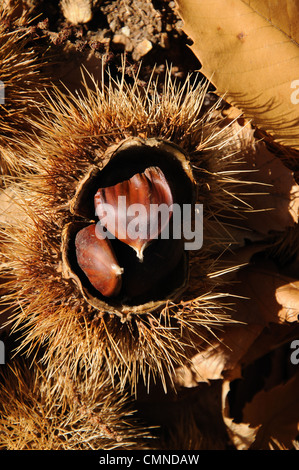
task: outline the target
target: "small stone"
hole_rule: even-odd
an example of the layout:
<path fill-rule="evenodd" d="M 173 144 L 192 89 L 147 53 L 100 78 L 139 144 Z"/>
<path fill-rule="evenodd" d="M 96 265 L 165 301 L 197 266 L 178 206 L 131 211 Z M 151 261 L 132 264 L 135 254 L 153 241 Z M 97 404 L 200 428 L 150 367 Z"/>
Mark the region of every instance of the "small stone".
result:
<path fill-rule="evenodd" d="M 131 52 L 133 48 L 133 46 L 129 38 L 126 36 L 122 34 L 115 34 L 112 40 L 112 43 L 117 46 L 120 46 L 128 52 Z"/>
<path fill-rule="evenodd" d="M 164 31 L 161 35 L 161 41 L 160 39 L 161 47 L 167 49 L 170 47 L 170 46 L 168 34 L 165 32 Z"/>
<path fill-rule="evenodd" d="M 127 37 L 130 37 L 130 28 L 127 26 L 125 26 L 120 30 L 121 34 L 122 34 Z"/>
<path fill-rule="evenodd" d="M 142 57 L 146 55 L 152 48 L 153 47 L 151 41 L 147 40 L 149 39 L 145 39 L 138 43 L 134 50 L 133 57 L 134 60 L 138 60 Z"/>

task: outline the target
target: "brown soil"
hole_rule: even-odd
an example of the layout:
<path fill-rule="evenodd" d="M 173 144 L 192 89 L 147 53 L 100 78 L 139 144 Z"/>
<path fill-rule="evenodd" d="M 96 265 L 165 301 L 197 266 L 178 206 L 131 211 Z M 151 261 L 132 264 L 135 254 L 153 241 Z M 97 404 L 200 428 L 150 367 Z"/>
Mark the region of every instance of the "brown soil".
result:
<path fill-rule="evenodd" d="M 175 2 L 164 0 L 130 0 L 100 1 L 98 6 L 94 8 L 91 21 L 85 24 L 74 25 L 67 21 L 63 15 L 58 1 L 48 2 L 44 0 L 36 2 L 31 14 L 32 19 L 28 24 L 28 28 L 36 45 L 40 43 L 43 47 L 42 52 L 48 46 L 47 52 L 49 59 L 53 64 L 52 79 L 62 79 L 71 89 L 80 83 L 80 74 L 77 69 L 83 64 L 87 70 L 97 76 L 103 62 L 114 75 L 118 73 L 125 55 L 126 72 L 128 80 L 142 66 L 139 76 L 140 80 L 147 81 L 151 74 L 162 77 L 168 65 L 172 67 L 172 74 L 179 80 L 185 78 L 187 74 L 199 70 L 200 64 L 188 46 L 190 41 L 182 30 L 182 23 L 175 11 Z M 32 4 L 32 0 L 27 0 L 27 4 Z"/>

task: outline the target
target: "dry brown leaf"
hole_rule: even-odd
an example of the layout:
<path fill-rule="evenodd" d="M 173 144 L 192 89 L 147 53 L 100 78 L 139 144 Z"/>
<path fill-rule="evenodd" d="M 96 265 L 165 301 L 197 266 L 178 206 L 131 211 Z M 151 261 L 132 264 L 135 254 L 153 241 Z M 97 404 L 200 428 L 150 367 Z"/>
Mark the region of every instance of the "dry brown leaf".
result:
<path fill-rule="evenodd" d="M 298 321 L 299 309 L 299 283 L 297 280 L 281 274 L 275 264 L 269 260 L 261 262 L 246 267 L 239 271 L 236 278 L 239 284 L 235 286 L 235 294 L 242 296 L 248 299 L 236 299 L 236 309 L 244 312 L 242 316 L 256 320 L 259 318 L 261 322 L 265 325 L 272 322 L 275 323 L 294 322 Z"/>
<path fill-rule="evenodd" d="M 14 197 L 14 193 L 9 189 L 0 191 L 0 225 L 3 230 L 7 224 L 9 225 L 15 219 L 26 221 L 27 220 L 26 215 L 22 209 L 17 203 Z M 0 309 L 0 334 L 4 332 L 9 333 L 11 326 L 6 325 L 6 327 L 2 326 L 7 322 L 9 317 L 12 313 L 12 309 L 8 309 L 6 305 L 2 305 Z M 3 277 L 3 272 L 0 276 L 0 296 L 5 295 L 5 291 L 2 286 L 7 282 L 7 279 Z M 0 243 L 5 242 L 5 230 L 0 233 Z"/>
<path fill-rule="evenodd" d="M 265 18 L 268 18 L 272 25 L 277 28 L 286 33 L 288 37 L 292 38 L 295 42 L 299 43 L 299 23 L 294 19 L 298 17 L 298 2 L 295 0 L 279 0 L 279 2 L 273 2 L 273 0 L 243 0 L 243 2 L 250 6 L 252 10 L 256 11 Z"/>
<path fill-rule="evenodd" d="M 287 345 L 291 354 L 290 346 L 293 340 L 297 340 L 299 337 L 299 324 L 277 324 L 272 323 L 272 324 L 265 328 L 262 332 L 252 344 L 245 355 L 242 358 L 242 367 L 244 368 L 251 364 L 255 361 L 275 350 L 279 348 L 283 345 Z M 285 363 L 283 366 L 283 371 L 285 374 Z"/>
<path fill-rule="evenodd" d="M 267 234 L 273 231 L 284 231 L 287 227 L 291 227 L 298 223 L 299 205 L 299 186 L 297 185 L 292 172 L 283 164 L 279 158 L 269 151 L 263 142 L 257 143 L 255 152 L 248 152 L 245 157 L 246 163 L 244 169 L 251 170 L 258 170 L 253 177 L 250 173 L 250 178 L 257 182 L 266 185 L 263 186 L 259 184 L 251 186 L 250 191 L 258 194 L 252 197 L 253 212 L 247 212 L 246 226 L 251 229 L 263 234 Z"/>
<path fill-rule="evenodd" d="M 0 191 L 0 224 L 5 227 L 6 224 L 9 224 L 15 220 L 23 220 L 24 222 L 28 220 L 27 216 L 22 208 L 15 199 L 13 191 L 10 188 Z"/>
<path fill-rule="evenodd" d="M 179 367 L 176 371 L 175 380 L 177 384 L 188 388 L 197 386 L 201 382 L 208 382 L 211 380 L 216 380 L 223 379 L 224 373 L 229 371 L 230 376 L 235 378 L 238 374 L 238 367 L 242 358 L 261 332 L 263 328 L 261 325 L 251 324 L 250 325 L 234 326 L 227 327 L 225 333 L 221 336 L 220 341 L 216 340 L 209 346 L 203 347 L 203 350 L 194 355 L 191 359 L 191 363 L 183 367 Z"/>
<path fill-rule="evenodd" d="M 283 307 L 279 314 L 280 319 L 286 321 L 290 322 L 294 321 L 298 321 L 299 309 L 299 281 L 291 280 L 290 282 L 279 287 L 276 291 L 276 299 L 278 303 Z"/>
<path fill-rule="evenodd" d="M 234 419 L 230 417 L 228 402 L 227 397 L 230 390 L 230 382 L 226 380 L 223 383 L 222 392 L 222 396 L 223 420 L 227 427 L 228 433 L 230 437 L 232 442 L 235 446 L 237 450 L 248 450 L 249 448 L 254 442 L 259 429 L 259 425 L 252 427 L 248 424 L 244 423 L 237 423 L 232 420 Z"/>
<path fill-rule="evenodd" d="M 237 221 L 240 232 L 237 237 L 242 236 L 253 240 L 268 234 L 274 231 L 281 232 L 287 228 L 292 227 L 298 222 L 299 208 L 299 187 L 294 177 L 293 171 L 286 167 L 280 158 L 270 151 L 264 142 L 255 139 L 252 127 L 241 115 L 241 111 L 232 106 L 221 112 L 223 118 L 219 126 L 228 126 L 232 133 L 232 140 L 235 146 L 239 142 L 239 150 L 242 156 L 240 167 L 239 181 L 244 181 L 244 185 L 240 185 L 237 195 L 247 203 L 252 209 L 247 210 L 246 217 Z"/>
<path fill-rule="evenodd" d="M 298 26 L 299 16 L 299 4 L 291 0 L 284 0 L 280 2 L 241 0 L 177 0 L 178 12 L 184 22 L 184 30 L 194 42 L 191 48 L 202 64 L 201 72 L 215 85 L 217 94 L 224 97 L 230 104 L 235 105 L 244 112 L 246 117 L 252 120 L 256 126 L 272 135 L 278 143 L 299 149 L 299 135 L 298 131 L 299 117 L 298 87 L 299 73 Z"/>
<path fill-rule="evenodd" d="M 293 324 L 296 329 L 299 312 L 299 281 L 279 272 L 273 261 L 261 259 L 241 269 L 235 273 L 230 293 L 236 297 L 228 301 L 234 303 L 235 312 L 232 313 L 232 319 L 241 323 L 228 325 L 210 344 L 199 344 L 196 351 L 189 359 L 189 363 L 175 370 L 175 382 L 181 386 L 188 387 L 195 387 L 198 383 L 222 379 L 230 374 L 232 376 L 237 374 L 239 369 L 244 363 L 244 357 L 247 363 L 258 356 L 267 352 L 258 344 L 259 338 L 266 338 L 269 351 L 280 341 L 284 342 L 292 337 L 292 332 L 282 331 L 280 337 L 277 333 L 269 338 L 269 326 L 276 325 L 281 326 Z M 241 253 L 240 261 L 248 262 L 248 257 L 258 251 L 258 247 L 245 247 L 235 253 L 236 261 L 239 260 L 238 253 Z M 268 333 L 263 337 L 265 328 Z M 266 339 L 262 339 L 262 344 Z M 263 245 L 259 247 L 260 251 Z"/>
<path fill-rule="evenodd" d="M 250 403 L 246 404 L 243 410 L 243 421 L 254 427 L 260 426 L 255 441 L 250 448 L 259 450 L 269 449 L 269 445 L 272 439 L 276 439 L 283 445 L 290 449 L 293 445 L 293 442 L 298 434 L 299 412 L 299 375 L 297 374 L 284 384 L 279 385 L 267 391 L 263 390 L 256 394 Z"/>

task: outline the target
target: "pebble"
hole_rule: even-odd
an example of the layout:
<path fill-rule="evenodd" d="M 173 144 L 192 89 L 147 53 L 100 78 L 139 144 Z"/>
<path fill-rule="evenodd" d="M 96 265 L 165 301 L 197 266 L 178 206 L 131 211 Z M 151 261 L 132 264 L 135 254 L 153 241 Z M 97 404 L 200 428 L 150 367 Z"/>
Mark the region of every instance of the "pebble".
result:
<path fill-rule="evenodd" d="M 142 41 L 138 43 L 134 50 L 133 57 L 134 60 L 138 60 L 142 57 L 146 55 L 152 48 L 153 47 L 151 41 L 150 41 L 147 39 L 143 39 Z"/>

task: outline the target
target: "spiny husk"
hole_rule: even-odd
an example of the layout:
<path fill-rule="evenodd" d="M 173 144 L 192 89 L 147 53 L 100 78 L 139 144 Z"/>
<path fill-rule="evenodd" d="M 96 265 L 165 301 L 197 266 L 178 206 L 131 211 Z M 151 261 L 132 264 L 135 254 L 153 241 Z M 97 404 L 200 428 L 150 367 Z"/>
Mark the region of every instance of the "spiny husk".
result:
<path fill-rule="evenodd" d="M 86 86 L 83 95 L 72 96 L 55 89 L 41 118 L 36 125 L 42 133 L 38 139 L 31 138 L 27 146 L 24 142 L 16 155 L 28 172 L 11 186 L 14 199 L 26 215 L 19 224 L 16 220 L 6 224 L 3 233 L 5 238 L 3 271 L 12 280 L 6 284 L 7 294 L 1 301 L 16 308 L 12 319 L 14 331 L 23 331 L 23 347 L 34 348 L 44 344 L 46 351 L 44 358 L 50 371 L 56 371 L 63 363 L 74 377 L 79 366 L 96 384 L 101 366 L 105 363 L 112 377 L 118 374 L 122 388 L 129 382 L 134 390 L 140 376 L 148 385 L 152 377 L 161 379 L 166 389 L 175 367 L 186 363 L 188 350 L 196 347 L 198 339 L 214 333 L 232 319 L 222 305 L 219 278 L 210 276 L 219 269 L 211 255 L 211 246 L 216 238 L 222 233 L 218 254 L 234 241 L 221 217 L 222 212 L 231 213 L 234 218 L 245 217 L 248 206 L 238 194 L 240 181 L 232 176 L 232 166 L 237 175 L 241 158 L 240 149 L 235 146 L 230 126 L 219 129 L 217 120 L 212 119 L 213 110 L 204 116 L 201 109 L 207 85 L 196 82 L 192 86 L 189 78 L 182 86 L 172 82 L 170 71 L 160 93 L 157 83 L 151 81 L 145 89 L 139 89 L 137 77 L 132 85 L 127 85 L 123 75 L 118 83 L 111 79 L 100 84 L 94 83 L 94 92 Z M 218 225 L 210 244 L 206 238 L 202 249 L 190 254 L 190 277 L 187 290 L 176 302 L 164 300 L 160 308 L 145 315 L 133 315 L 122 322 L 121 318 L 96 309 L 87 303 L 72 280 L 64 279 L 62 275 L 61 235 L 64 227 L 74 219 L 68 207 L 75 194 L 78 185 L 96 160 L 100 166 L 101 159 L 108 147 L 133 136 L 168 140 L 181 147 L 190 158 L 199 190 L 198 202 L 204 204 L 204 226 L 211 220 Z"/>
<path fill-rule="evenodd" d="M 145 431 L 140 422 L 136 417 L 132 402 L 128 396 L 121 394 L 116 387 L 112 388 L 111 383 L 106 373 L 101 370 L 101 379 L 97 386 L 91 381 L 72 381 L 63 367 L 58 374 L 49 378 L 41 366 L 35 361 L 29 365 L 24 359 L 14 358 L 1 370 L 0 381 L 0 450 L 101 450 L 124 449 L 132 450 L 146 448 L 147 442 L 150 437 L 150 431 Z"/>
<path fill-rule="evenodd" d="M 19 135 L 23 132 L 29 132 L 31 127 L 27 119 L 34 113 L 37 113 L 42 101 L 41 91 L 47 86 L 42 70 L 44 63 L 38 55 L 38 48 L 34 48 L 28 26 L 29 23 L 28 16 L 25 11 L 19 16 L 14 14 L 14 7 L 2 5 L 0 8 L 0 79 L 4 85 L 4 103 L 0 105 L 0 174 L 4 175 L 12 173 L 15 174 L 21 166 L 16 157 L 11 154 L 10 148 L 14 149 L 16 139 L 22 140 Z"/>

